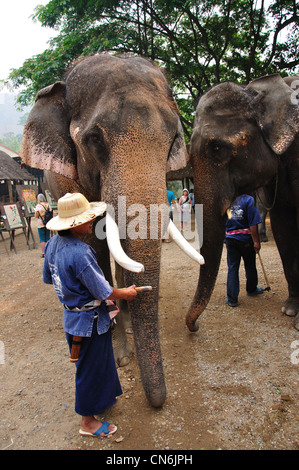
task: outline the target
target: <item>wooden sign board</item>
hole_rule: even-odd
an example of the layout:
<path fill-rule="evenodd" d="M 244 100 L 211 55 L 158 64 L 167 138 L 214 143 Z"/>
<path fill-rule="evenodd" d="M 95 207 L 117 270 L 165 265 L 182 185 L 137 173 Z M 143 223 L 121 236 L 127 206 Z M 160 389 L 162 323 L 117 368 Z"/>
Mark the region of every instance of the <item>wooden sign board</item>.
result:
<path fill-rule="evenodd" d="M 25 220 L 21 206 L 19 202 L 13 203 L 0 204 L 1 219 L 4 223 L 4 231 L 7 231 L 9 233 L 10 241 L 10 250 L 14 249 L 15 253 L 17 252 L 14 240 L 15 238 L 15 231 L 18 229 L 22 229 L 26 240 L 26 242 L 29 248 L 29 241 L 26 232 L 26 224 Z M 4 240 L 3 235 L 1 231 L 1 235 L 3 242 Z"/>
<path fill-rule="evenodd" d="M 19 203 L 10 203 L 6 204 L 1 204 L 0 207 L 2 217 L 2 221 L 4 222 L 5 229 L 8 231 L 14 230 L 20 228 L 25 229 L 26 225 L 24 218 L 22 214 L 21 208 Z"/>
<path fill-rule="evenodd" d="M 22 208 L 26 217 L 29 217 L 34 216 L 35 210 L 35 208 L 37 204 L 37 190 L 38 192 L 37 186 L 31 185 L 17 185 L 16 188 L 19 198 L 22 204 Z"/>

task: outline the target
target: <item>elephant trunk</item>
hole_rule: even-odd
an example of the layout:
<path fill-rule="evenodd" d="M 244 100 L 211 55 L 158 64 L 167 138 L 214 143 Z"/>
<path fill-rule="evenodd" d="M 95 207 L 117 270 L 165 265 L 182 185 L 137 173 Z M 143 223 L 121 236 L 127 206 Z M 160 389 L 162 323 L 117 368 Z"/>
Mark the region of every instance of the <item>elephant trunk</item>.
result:
<path fill-rule="evenodd" d="M 124 276 L 126 285 L 152 285 L 152 292 L 139 293 L 135 299 L 128 304 L 134 336 L 134 340 L 142 382 L 146 396 L 151 406 L 156 407 L 162 406 L 166 398 L 166 388 L 164 378 L 162 359 L 159 337 L 158 312 L 159 284 L 159 279 L 161 248 L 161 240 L 133 240 L 126 244 L 126 253 L 136 257 L 136 253 L 143 251 L 142 261 L 145 267 L 145 271 L 138 274 L 130 271 L 125 271 Z"/>
<path fill-rule="evenodd" d="M 219 204 L 213 203 L 211 205 L 211 200 L 207 200 L 206 205 L 203 200 L 203 244 L 201 249 L 201 253 L 206 263 L 200 267 L 200 273 L 197 287 L 195 295 L 186 316 L 186 325 L 190 331 L 198 331 L 198 326 L 196 320 L 206 307 L 209 301 L 213 291 L 217 277 L 222 254 L 225 232 L 225 226 L 227 217 L 225 212 L 219 208 Z"/>
<path fill-rule="evenodd" d="M 106 201 L 112 211 L 106 213 L 106 223 L 107 241 L 111 255 L 123 270 L 124 286 L 137 285 L 135 286 L 152 285 L 152 290 L 148 292 L 140 292 L 133 301 L 128 302 L 128 308 L 131 319 L 137 361 L 144 390 L 149 404 L 154 407 L 162 406 L 166 398 L 166 390 L 159 336 L 158 313 L 159 283 L 161 248 L 161 228 L 162 220 L 160 215 L 157 221 L 158 232 L 156 237 L 151 232 L 152 227 L 151 212 L 151 205 L 157 206 L 166 203 L 166 192 L 165 177 L 157 180 L 157 188 L 150 197 L 140 191 L 137 196 L 132 190 L 128 195 L 121 185 L 123 178 L 116 178 L 117 187 L 112 195 L 106 188 L 108 185 L 103 184 L 102 199 Z M 138 181 L 130 181 L 130 187 L 140 188 Z M 145 178 L 143 187 L 151 187 Z M 127 197 L 119 197 L 123 193 Z"/>

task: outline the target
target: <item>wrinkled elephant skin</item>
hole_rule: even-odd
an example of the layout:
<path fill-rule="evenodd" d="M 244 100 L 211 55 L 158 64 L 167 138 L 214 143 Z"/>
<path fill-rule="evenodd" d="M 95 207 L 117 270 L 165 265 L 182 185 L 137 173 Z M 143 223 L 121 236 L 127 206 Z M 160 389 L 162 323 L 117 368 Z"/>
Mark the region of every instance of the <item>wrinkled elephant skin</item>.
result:
<path fill-rule="evenodd" d="M 149 206 L 166 204 L 166 172 L 186 165 L 186 151 L 182 129 L 176 104 L 161 70 L 148 61 L 139 57 L 124 58 L 103 53 L 90 56 L 77 62 L 69 72 L 64 82 L 57 82 L 40 91 L 24 130 L 21 157 L 26 164 L 47 170 L 49 187 L 55 197 L 60 197 L 68 191 L 82 191 L 90 201 L 102 200 L 115 209 L 118 221 L 118 196 L 126 197 L 126 208 L 136 203 L 145 206 L 149 221 Z M 144 273 L 123 272 L 123 285 L 153 285 L 153 290 L 145 295 L 139 295 L 129 304 L 137 356 L 144 388 L 150 404 L 157 407 L 162 405 L 166 396 L 158 329 L 158 295 L 161 247 L 161 239 L 150 239 L 148 226 L 146 239 L 126 239 L 122 244 L 128 256 L 144 266 Z M 107 278 L 111 282 L 109 255 L 106 242 L 93 237 L 93 245 L 97 252 L 99 263 Z M 118 362 L 128 353 L 124 344 L 123 351 L 118 353 Z"/>
<path fill-rule="evenodd" d="M 224 83 L 216 86 L 203 95 L 198 104 L 190 148 L 190 158 L 193 169 L 196 203 L 203 203 L 203 228 L 204 238 L 201 252 L 205 259 L 206 264 L 201 267 L 196 293 L 186 317 L 186 323 L 191 331 L 195 331 L 198 327 L 197 319 L 208 303 L 217 277 L 225 233 L 226 211 L 232 202 L 238 195 L 250 193 L 262 187 L 266 196 L 265 205 L 272 208 L 270 212 L 272 231 L 282 260 L 285 276 L 288 284 L 289 296 L 282 308 L 283 313 L 295 317 L 295 327 L 299 329 L 299 156 L 298 130 L 299 126 L 298 105 L 299 99 L 298 95 L 299 81 L 298 77 L 290 77 L 283 79 L 277 74 L 255 80 L 245 87 L 232 83 Z"/>

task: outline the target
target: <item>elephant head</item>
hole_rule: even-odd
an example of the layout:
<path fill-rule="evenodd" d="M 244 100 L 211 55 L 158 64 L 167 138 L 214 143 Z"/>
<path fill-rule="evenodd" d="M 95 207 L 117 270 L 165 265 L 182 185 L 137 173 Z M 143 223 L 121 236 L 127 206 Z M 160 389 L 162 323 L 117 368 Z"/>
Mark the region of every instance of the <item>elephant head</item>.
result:
<path fill-rule="evenodd" d="M 21 155 L 23 161 L 28 165 L 46 170 L 48 183 L 51 191 L 56 198 L 70 191 L 80 191 L 91 201 L 100 200 L 105 201 L 115 214 L 115 218 L 107 216 L 106 228 L 109 247 L 118 264 L 124 268 L 124 285 L 152 285 L 152 291 L 145 295 L 139 295 L 129 304 L 137 356 L 144 388 L 150 404 L 154 406 L 162 406 L 166 395 L 158 331 L 158 301 L 161 237 L 150 237 L 150 209 L 166 203 L 166 172 L 184 166 L 187 155 L 178 111 L 165 77 L 159 68 L 143 58 L 114 56 L 104 53 L 87 57 L 75 63 L 68 73 L 65 82 L 57 82 L 40 91 L 24 130 Z M 125 216 L 126 231 L 141 206 L 146 212 L 139 225 L 139 231 L 120 242 L 117 238 L 118 229 L 114 222 Z M 99 258 L 99 262 L 107 277 L 111 282 L 111 275 L 108 250 L 103 253 L 103 242 L 95 236 L 93 242 Z M 125 201 L 126 213 L 120 213 Z"/>
<path fill-rule="evenodd" d="M 255 80 L 245 87 L 232 83 L 219 84 L 204 94 L 198 103 L 190 147 L 190 158 L 193 171 L 196 203 L 203 203 L 203 229 L 204 237 L 201 252 L 205 260 L 205 265 L 200 267 L 200 274 L 196 293 L 186 317 L 187 326 L 192 331 L 196 331 L 198 327 L 196 321 L 207 305 L 213 291 L 219 268 L 225 235 L 226 211 L 232 202 L 238 195 L 249 193 L 272 182 L 281 166 L 286 160 L 288 152 L 294 153 L 295 139 L 298 132 L 298 106 L 294 101 L 294 90 L 277 74 Z"/>

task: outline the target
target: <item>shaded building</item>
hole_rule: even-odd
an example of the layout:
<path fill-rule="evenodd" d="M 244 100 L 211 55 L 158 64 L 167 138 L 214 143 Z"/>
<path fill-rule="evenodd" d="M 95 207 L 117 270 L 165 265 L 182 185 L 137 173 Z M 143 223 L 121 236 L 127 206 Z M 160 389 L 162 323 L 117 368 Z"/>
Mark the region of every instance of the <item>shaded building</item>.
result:
<path fill-rule="evenodd" d="M 0 149 L 0 203 L 12 202 L 16 202 L 17 198 L 16 185 L 38 185 L 38 178 L 30 173 L 27 169 L 21 167 L 21 166 L 15 159 L 5 152 Z"/>

